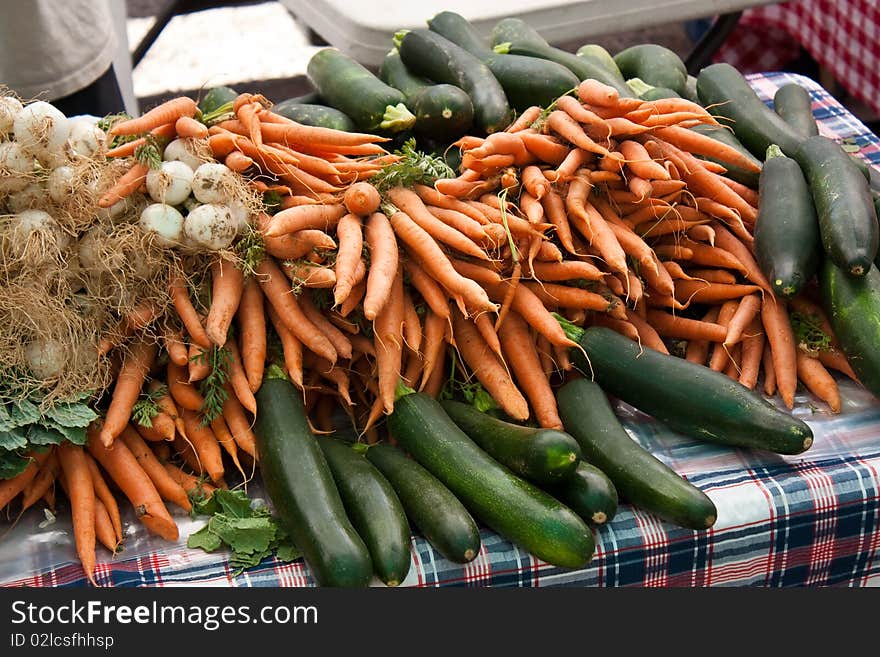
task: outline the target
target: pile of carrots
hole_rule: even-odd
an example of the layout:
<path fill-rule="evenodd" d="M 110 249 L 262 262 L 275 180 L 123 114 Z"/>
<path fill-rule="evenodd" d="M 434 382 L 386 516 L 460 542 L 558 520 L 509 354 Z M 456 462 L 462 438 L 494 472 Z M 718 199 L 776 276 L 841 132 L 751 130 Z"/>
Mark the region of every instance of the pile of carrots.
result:
<path fill-rule="evenodd" d="M 224 452 L 243 475 L 260 463 L 251 424 L 258 411 L 254 397 L 268 365 L 279 366 L 303 393 L 315 431 L 331 430 L 330 414 L 342 404 L 366 439 L 375 442 L 377 422 L 392 411 L 399 382 L 435 396 L 475 379 L 510 418 L 561 428 L 552 385 L 573 375 L 570 347 L 554 312 L 581 326 L 602 325 L 661 352 L 682 341 L 680 354 L 754 388 L 763 374 L 764 392 L 792 407 L 799 380 L 837 412 L 841 402 L 831 368 L 854 378 L 822 312 L 808 293 L 789 302 L 775 296 L 753 258 L 752 236 L 759 200 L 756 192 L 724 176 L 725 169 L 707 156 L 753 172 L 756 166 L 738 152 L 687 127 L 717 121 L 705 108 L 681 98 L 646 101 L 624 97 L 592 79 L 548 108 L 531 107 L 503 132 L 458 140 L 463 163 L 458 177 L 404 186 L 381 185 L 383 168 L 399 159 L 381 147 L 384 138 L 301 125 L 276 115 L 263 97 L 244 93 L 234 102 L 234 117 L 203 130 L 189 124 L 195 108 L 179 98 L 114 129 L 119 134 L 192 134 L 255 189 L 281 198 L 273 213 L 254 215 L 252 240 L 263 254 L 244 262 L 240 251 L 215 255 L 205 291 L 193 290 L 186 271 L 168 272 L 171 316 L 130 318 L 125 354 L 104 419 L 90 428 L 86 449 L 66 445 L 36 459 L 25 483 L 0 482 L 0 509 L 22 491 L 32 505 L 58 478 L 71 498 L 79 557 L 91 578 L 96 539 L 113 551 L 122 539 L 118 509 L 97 465 L 118 485 L 149 530 L 173 541 L 178 532 L 164 502 L 189 510 L 187 494 L 227 485 Z M 831 339 L 831 348 L 812 353 L 797 344 L 788 311 L 813 317 Z M 146 396 L 156 405 L 148 427 L 136 422 L 131 411 Z M 119 188 L 106 201 L 122 197 L 130 187 Z"/>

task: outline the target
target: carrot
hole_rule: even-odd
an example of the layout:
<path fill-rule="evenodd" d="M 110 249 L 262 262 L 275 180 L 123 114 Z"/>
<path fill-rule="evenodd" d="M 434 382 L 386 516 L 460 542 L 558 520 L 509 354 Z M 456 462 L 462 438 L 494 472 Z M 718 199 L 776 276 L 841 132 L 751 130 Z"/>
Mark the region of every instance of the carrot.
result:
<path fill-rule="evenodd" d="M 420 350 L 422 338 L 422 327 L 420 318 L 411 294 L 409 290 L 405 288 L 403 297 L 404 317 L 403 336 L 404 344 L 420 358 Z"/>
<path fill-rule="evenodd" d="M 22 490 L 22 512 L 29 508 L 44 496 L 43 495 L 53 486 L 58 476 L 60 470 L 60 466 L 57 454 L 53 448 L 35 476 Z"/>
<path fill-rule="evenodd" d="M 620 319 L 625 319 L 625 313 L 622 305 L 617 301 L 608 299 L 601 295 L 584 289 L 551 283 L 537 283 L 525 281 L 522 284 L 547 306 L 551 307 L 572 308 L 605 312 Z"/>
<path fill-rule="evenodd" d="M 167 384 L 171 395 L 175 403 L 181 407 L 191 410 L 197 411 L 201 409 L 204 403 L 204 399 L 195 387 L 188 383 L 188 376 L 184 368 L 176 365 L 170 361 L 167 367 Z"/>
<path fill-rule="evenodd" d="M 189 513 L 193 509 L 184 489 L 169 476 L 167 472 L 148 446 L 130 425 L 119 435 L 121 439 L 150 479 L 162 499 L 175 504 Z"/>
<path fill-rule="evenodd" d="M 184 462 L 189 468 L 201 475 L 205 474 L 204 469 L 201 464 L 191 442 L 178 435 L 172 442 L 172 446 L 175 452 Z"/>
<path fill-rule="evenodd" d="M 612 270 L 623 273 L 627 271 L 626 255 L 613 231 L 600 213 L 586 200 L 589 184 L 580 176 L 571 181 L 565 201 L 570 221 L 587 240 L 590 244 L 595 247 Z"/>
<path fill-rule="evenodd" d="M 182 414 L 190 443 L 195 452 L 201 466 L 215 484 L 222 485 L 224 476 L 224 468 L 219 444 L 216 437 L 210 427 L 203 425 L 197 413 L 185 409 Z"/>
<path fill-rule="evenodd" d="M 318 355 L 326 358 L 332 363 L 336 363 L 337 353 L 331 343 L 306 317 L 299 306 L 283 274 L 271 258 L 264 258 L 256 269 L 258 280 L 267 299 L 273 307 L 279 318 L 293 335 L 303 344 Z"/>
<path fill-rule="evenodd" d="M 829 349 L 819 351 L 817 357 L 824 366 L 835 370 L 844 374 L 854 381 L 860 383 L 857 376 L 848 362 L 846 357 L 840 349 L 836 347 L 832 347 Z"/>
<path fill-rule="evenodd" d="M 169 286 L 169 290 L 175 309 L 191 339 L 204 348 L 209 348 L 212 344 L 190 299 L 186 281 L 182 275 L 173 276 Z"/>
<path fill-rule="evenodd" d="M 609 155 L 609 149 L 597 143 L 590 138 L 579 124 L 565 112 L 558 110 L 553 110 L 547 118 L 546 127 L 570 143 L 588 152 L 604 155 Z"/>
<path fill-rule="evenodd" d="M 207 357 L 209 351 L 201 347 L 195 343 L 191 343 L 189 347 L 188 356 L 188 373 L 189 371 L 188 382 L 191 384 L 205 379 L 211 372 L 211 367 Z"/>
<path fill-rule="evenodd" d="M 675 285 L 675 298 L 684 304 L 695 303 L 716 303 L 732 299 L 739 299 L 743 297 L 761 291 L 757 285 L 748 285 L 713 283 L 696 280 L 691 281 L 685 280 L 678 280 Z"/>
<path fill-rule="evenodd" d="M 432 237 L 404 212 L 397 211 L 391 219 L 391 224 L 395 232 L 407 246 L 418 258 L 420 265 L 455 298 L 461 308 L 477 312 L 484 310 L 497 310 L 496 306 L 491 302 L 483 289 L 477 283 L 458 274 Z M 376 266 L 370 270 L 371 277 Z"/>
<path fill-rule="evenodd" d="M 28 454 L 28 458 L 32 459 L 23 472 L 9 479 L 4 480 L 0 480 L 0 509 L 5 508 L 37 475 L 40 469 L 49 456 L 49 451 L 41 453 L 32 453 Z"/>
<path fill-rule="evenodd" d="M 533 328 L 553 345 L 570 347 L 577 346 L 574 342 L 567 338 L 560 325 L 544 305 L 540 298 L 524 285 L 517 285 L 511 301 L 510 308 L 518 313 Z M 497 284 L 483 284 L 492 299 L 503 299 L 511 285 L 508 281 Z"/>
<path fill-rule="evenodd" d="M 542 108 L 538 106 L 530 106 L 523 111 L 506 129 L 507 132 L 515 133 L 527 129 L 539 118 L 542 111 Z"/>
<path fill-rule="evenodd" d="M 146 300 L 124 315 L 113 329 L 99 340 L 98 347 L 98 354 L 104 355 L 140 330 L 146 327 L 163 314 L 161 310 L 153 300 Z"/>
<path fill-rule="evenodd" d="M 255 161 L 250 157 L 237 150 L 231 150 L 222 161 L 231 170 L 239 173 L 243 173 L 255 165 Z"/>
<path fill-rule="evenodd" d="M 87 431 L 88 437 L 87 448 L 91 454 L 103 467 L 133 505 L 138 519 L 152 532 L 167 540 L 176 541 L 179 535 L 178 528 L 161 499 L 152 482 L 123 442 L 116 442 L 110 450 L 100 441 L 96 425 L 92 424 Z"/>
<path fill-rule="evenodd" d="M 522 185 L 528 193 L 538 201 L 539 201 L 550 191 L 551 187 L 550 182 L 545 178 L 541 169 L 537 166 L 533 165 L 529 165 L 522 169 L 521 174 Z"/>
<path fill-rule="evenodd" d="M 638 331 L 634 325 L 628 321 L 610 317 L 603 313 L 596 313 L 591 320 L 591 324 L 595 326 L 600 326 L 608 328 L 636 342 L 640 340 Z"/>
<path fill-rule="evenodd" d="M 746 157 L 734 148 L 700 133 L 675 126 L 656 128 L 653 132 L 656 136 L 668 143 L 689 153 L 712 157 L 750 172 L 759 173 L 761 169 L 752 159 Z"/>
<path fill-rule="evenodd" d="M 745 202 L 754 207 L 758 207 L 759 203 L 759 196 L 758 192 L 738 182 L 724 176 L 722 176 L 721 181 L 740 196 Z"/>
<path fill-rule="evenodd" d="M 769 282 L 763 274 L 749 247 L 743 244 L 737 237 L 721 224 L 714 222 L 711 226 L 715 229 L 717 247 L 725 250 L 741 263 L 741 270 L 744 276 L 771 294 L 772 290 Z"/>
<path fill-rule="evenodd" d="M 165 124 L 174 122 L 182 116 L 191 117 L 195 115 L 198 108 L 195 101 L 188 97 L 182 96 L 167 101 L 138 117 L 116 123 L 110 130 L 109 134 L 114 136 L 127 135 L 135 135 L 147 132 L 155 127 Z"/>
<path fill-rule="evenodd" d="M 268 226 L 264 232 L 264 237 L 278 237 L 306 229 L 317 229 L 325 231 L 334 226 L 346 213 L 346 207 L 341 204 L 331 204 L 327 205 L 303 205 L 290 208 L 282 211 L 273 216 Z"/>
<path fill-rule="evenodd" d="M 163 330 L 163 343 L 171 361 L 180 366 L 187 366 L 189 357 L 187 349 L 182 334 L 179 330 L 166 326 Z"/>
<path fill-rule="evenodd" d="M 393 410 L 396 390 L 402 364 L 403 346 L 402 326 L 404 322 L 404 295 L 402 274 L 399 269 L 393 279 L 388 301 L 374 321 L 375 348 L 379 387 L 379 394 L 385 413 L 390 414 Z"/>
<path fill-rule="evenodd" d="M 282 270 L 294 286 L 298 288 L 310 287 L 313 288 L 333 288 L 336 284 L 336 276 L 333 269 L 320 265 L 312 264 L 305 262 L 292 262 L 286 261 L 281 264 Z"/>
<path fill-rule="evenodd" d="M 368 320 L 373 321 L 384 306 L 389 297 L 394 275 L 398 267 L 398 248 L 396 239 L 390 223 L 384 214 L 378 212 L 371 215 L 367 222 L 364 233 L 367 246 L 370 252 L 371 266 L 367 275 L 366 292 L 363 303 L 364 315 Z"/>
<path fill-rule="evenodd" d="M 539 134 L 526 131 L 517 133 L 520 137 L 528 152 L 542 162 L 556 166 L 560 165 L 568 154 L 570 150 L 569 146 L 564 144 L 554 137 L 550 135 Z"/>
<path fill-rule="evenodd" d="M 265 366 L 267 347 L 266 316 L 264 310 L 263 294 L 257 281 L 249 277 L 245 282 L 241 299 L 237 312 L 242 364 L 251 390 L 254 394 L 261 386 Z"/>
<path fill-rule="evenodd" d="M 119 145 L 106 151 L 104 157 L 111 158 L 117 158 L 133 156 L 139 147 L 145 145 L 149 138 L 145 136 Z M 149 135 L 155 139 L 161 144 L 165 144 L 176 136 L 175 127 L 173 123 L 168 123 L 157 127 L 150 131 Z"/>
<path fill-rule="evenodd" d="M 641 265 L 640 269 L 650 269 L 656 272 L 658 268 L 653 250 L 631 229 L 627 227 L 611 206 L 601 198 L 591 197 L 593 204 L 607 224 L 624 253 L 634 259 Z"/>
<path fill-rule="evenodd" d="M 331 343 L 339 357 L 346 359 L 350 359 L 352 355 L 352 347 L 351 343 L 345 334 L 341 331 L 331 322 L 327 318 L 314 304 L 312 297 L 308 294 L 303 293 L 300 297 L 300 306 L 305 316 Z"/>
<path fill-rule="evenodd" d="M 718 268 L 733 269 L 746 275 L 748 271 L 738 258 L 728 251 L 718 246 L 713 246 L 689 240 L 679 240 L 690 253 L 690 257 L 686 258 L 692 264 Z M 655 245 L 655 253 L 659 247 Z"/>
<path fill-rule="evenodd" d="M 100 499 L 95 498 L 95 533 L 97 541 L 101 543 L 105 548 L 115 555 L 119 548 L 120 542 L 117 538 L 114 532 L 114 528 L 109 514 L 105 506 Z"/>
<path fill-rule="evenodd" d="M 281 321 L 276 312 L 271 306 L 267 306 L 267 313 L 281 342 L 285 367 L 287 373 L 291 380 L 297 387 L 302 388 L 303 382 L 302 344 L 289 330 L 285 324 Z"/>
<path fill-rule="evenodd" d="M 516 379 L 534 410 L 536 420 L 541 427 L 561 429 L 562 425 L 554 394 L 542 369 L 542 363 L 526 322 L 517 313 L 510 313 L 507 320 L 500 329 L 500 337 L 503 343 L 504 354 L 514 372 Z"/>
<path fill-rule="evenodd" d="M 355 281 L 355 273 L 357 264 L 360 260 L 363 246 L 363 235 L 361 221 L 358 215 L 352 214 L 347 214 L 340 219 L 337 228 L 337 234 L 339 245 L 335 265 L 336 283 L 334 287 L 334 306 L 340 305 L 350 293 Z"/>
<path fill-rule="evenodd" d="M 448 324 L 448 308 L 446 318 L 430 310 L 425 314 L 424 327 L 424 337 L 422 341 L 423 366 L 420 390 L 424 389 L 430 379 L 435 368 L 442 365 L 443 350 L 445 345 L 445 335 Z"/>
<path fill-rule="evenodd" d="M 357 182 L 349 187 L 346 191 L 343 197 L 343 203 L 350 214 L 362 217 L 366 217 L 378 211 L 381 203 L 380 195 L 374 186 L 367 182 Z"/>
<path fill-rule="evenodd" d="M 566 260 L 562 262 L 534 262 L 529 273 L 538 280 L 547 282 L 577 280 L 600 281 L 607 275 L 589 262 L 574 260 Z"/>
<path fill-rule="evenodd" d="M 151 418 L 149 427 L 140 424 L 135 422 L 135 427 L 139 434 L 147 440 L 154 442 L 165 440 L 173 440 L 176 429 L 174 420 L 166 413 L 161 411 Z"/>
<path fill-rule="evenodd" d="M 627 167 L 636 175 L 649 180 L 670 180 L 670 176 L 668 172 L 664 167 L 653 160 L 648 152 L 643 145 L 635 141 L 629 140 L 624 140 L 617 146 L 621 154 L 626 160 Z"/>
<path fill-rule="evenodd" d="M 676 263 L 672 261 L 668 261 L 664 264 L 671 273 L 676 268 L 678 268 L 674 277 L 685 280 L 701 280 L 710 283 L 716 283 L 732 285 L 737 283 L 737 277 L 729 271 L 722 269 L 689 269 L 685 271 Z"/>
<path fill-rule="evenodd" d="M 108 208 L 131 195 L 145 182 L 149 167 L 139 162 L 135 162 L 128 171 L 121 176 L 98 200 L 98 206 L 101 208 Z"/>
<path fill-rule="evenodd" d="M 219 444 L 230 457 L 236 467 L 243 477 L 247 478 L 239 458 L 237 444 L 222 414 L 212 420 L 210 424 L 211 429 L 216 437 Z"/>
<path fill-rule="evenodd" d="M 579 169 L 589 162 L 593 155 L 582 149 L 578 148 L 573 148 L 555 170 L 548 170 L 543 173 L 549 182 L 564 183 L 571 179 Z"/>
<path fill-rule="evenodd" d="M 154 343 L 143 340 L 137 340 L 131 347 L 122 364 L 101 431 L 101 439 L 105 446 L 109 447 L 127 424 L 130 418 L 133 406 L 137 401 L 140 391 L 156 357 L 157 348 Z"/>
<path fill-rule="evenodd" d="M 784 403 L 790 410 L 793 406 L 795 390 L 797 385 L 797 347 L 784 300 L 767 293 L 764 297 L 760 314 L 771 353 L 776 384 Z"/>
<path fill-rule="evenodd" d="M 255 459 L 257 459 L 256 439 L 243 407 L 234 394 L 229 394 L 224 402 L 222 413 L 227 427 L 238 447 Z M 228 384 L 223 384 L 229 393 Z"/>
<path fill-rule="evenodd" d="M 731 318 L 727 326 L 728 332 L 724 342 L 725 347 L 729 347 L 737 343 L 743 338 L 745 329 L 750 325 L 760 310 L 761 306 L 761 298 L 756 294 L 753 294 L 742 297 L 735 313 Z"/>
<path fill-rule="evenodd" d="M 605 135 L 610 132 L 605 124 L 605 119 L 595 112 L 585 106 L 575 98 L 571 96 L 566 95 L 559 97 L 556 101 L 556 107 L 568 114 L 571 118 L 580 123 L 592 128 L 604 128 Z"/>
<path fill-rule="evenodd" d="M 516 420 L 525 421 L 529 416 L 528 403 L 514 383 L 504 366 L 482 337 L 474 324 L 458 312 L 453 311 L 452 318 L 455 345 L 462 358 L 485 389 L 506 413 Z"/>
<path fill-rule="evenodd" d="M 71 512 L 76 549 L 86 575 L 90 582 L 95 586 L 94 572 L 96 563 L 95 506 L 95 492 L 83 448 L 68 442 L 64 442 L 57 447 L 57 452 L 71 506 Z"/>
<path fill-rule="evenodd" d="M 759 318 L 754 316 L 744 331 L 742 340 L 741 367 L 739 378 L 739 382 L 749 388 L 754 389 L 757 382 L 764 350 L 764 336 Z"/>
<path fill-rule="evenodd" d="M 841 401 L 838 387 L 834 378 L 819 360 L 810 356 L 798 348 L 797 353 L 797 371 L 798 377 L 812 393 L 828 404 L 833 413 L 839 413 L 841 409 Z"/>
<path fill-rule="evenodd" d="M 713 349 L 710 359 L 709 366 L 713 371 L 723 372 L 728 363 L 731 352 L 726 345 L 719 343 L 715 343 Z M 739 304 L 736 300 L 728 300 L 721 305 L 716 323 L 727 328 L 731 319 L 735 313 Z"/>
<path fill-rule="evenodd" d="M 192 475 L 185 472 L 178 467 L 170 463 L 164 463 L 163 466 L 170 477 L 180 485 L 185 490 L 187 494 L 195 499 L 200 499 L 209 498 L 216 489 L 214 486 L 198 477 Z"/>
<path fill-rule="evenodd" d="M 114 533 L 117 543 L 122 542 L 123 536 L 120 513 L 116 499 L 101 473 L 97 463 L 93 457 L 89 454 L 85 453 L 87 463 L 96 497 L 101 501 L 110 518 Z"/>
<path fill-rule="evenodd" d="M 252 414 L 257 414 L 257 407 L 255 398 L 250 386 L 241 361 L 241 356 L 236 338 L 229 338 L 224 346 L 229 353 L 227 379 L 236 396 L 243 406 L 249 410 Z"/>
<path fill-rule="evenodd" d="M 725 327 L 713 322 L 690 319 L 673 315 L 661 310 L 648 309 L 646 319 L 660 336 L 690 340 L 707 340 L 711 342 L 723 342 L 726 335 Z"/>
<path fill-rule="evenodd" d="M 615 107 L 618 105 L 619 95 L 616 89 L 594 79 L 588 78 L 580 83 L 577 89 L 578 98 L 584 103 L 591 105 L 598 105 L 604 107 Z"/>
<path fill-rule="evenodd" d="M 209 135 L 207 126 L 191 117 L 184 115 L 177 119 L 174 125 L 177 136 L 181 138 L 185 138 L 206 139 Z"/>
<path fill-rule="evenodd" d="M 644 319 L 634 310 L 627 308 L 626 313 L 628 322 L 636 329 L 638 336 L 639 342 L 643 345 L 665 354 L 669 353 L 661 337 L 650 323 Z"/>
<path fill-rule="evenodd" d="M 347 149 L 344 147 L 359 146 L 389 141 L 388 138 L 362 133 L 349 133 L 329 128 L 308 126 L 290 120 L 271 112 L 265 112 L 260 115 L 262 122 L 261 128 L 264 139 L 268 142 L 278 142 L 286 144 L 296 144 L 311 145 L 330 152 L 345 154 Z M 378 151 L 372 150 L 360 153 L 356 152 L 351 154 L 366 155 L 385 152 L 380 147 Z"/>

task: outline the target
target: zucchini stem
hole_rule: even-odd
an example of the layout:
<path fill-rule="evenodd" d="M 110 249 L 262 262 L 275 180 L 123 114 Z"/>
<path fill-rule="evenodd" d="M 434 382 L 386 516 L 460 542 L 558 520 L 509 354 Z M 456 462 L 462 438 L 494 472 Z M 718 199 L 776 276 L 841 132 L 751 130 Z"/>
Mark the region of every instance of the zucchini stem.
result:
<path fill-rule="evenodd" d="M 504 42 L 498 44 L 493 47 L 493 51 L 498 54 L 509 54 L 512 43 L 510 42 Z"/>
<path fill-rule="evenodd" d="M 398 132 L 409 129 L 414 125 L 416 118 L 406 106 L 402 102 L 395 105 L 388 105 L 383 116 L 383 120 L 379 125 L 380 129 L 392 132 Z"/>
<path fill-rule="evenodd" d="M 627 86 L 638 96 L 640 96 L 648 91 L 655 88 L 655 87 L 645 82 L 640 78 L 636 77 L 626 81 Z"/>
<path fill-rule="evenodd" d="M 394 33 L 392 40 L 392 42 L 395 48 L 399 49 L 401 45 L 402 39 L 411 31 L 407 29 L 402 29 Z"/>
<path fill-rule="evenodd" d="M 766 160 L 776 157 L 784 157 L 784 154 L 778 145 L 772 144 L 767 148 L 766 155 Z"/>
<path fill-rule="evenodd" d="M 395 401 L 396 401 L 405 396 L 416 393 L 416 390 L 405 385 L 401 379 L 399 379 L 396 386 L 395 393 Z"/>

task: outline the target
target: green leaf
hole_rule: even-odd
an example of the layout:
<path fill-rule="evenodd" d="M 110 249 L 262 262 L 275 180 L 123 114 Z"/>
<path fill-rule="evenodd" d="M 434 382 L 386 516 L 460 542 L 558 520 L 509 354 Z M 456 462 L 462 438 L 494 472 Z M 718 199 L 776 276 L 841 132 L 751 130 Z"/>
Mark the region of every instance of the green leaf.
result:
<path fill-rule="evenodd" d="M 27 435 L 26 431 L 20 427 L 17 427 L 10 431 L 0 432 L 0 449 L 11 451 L 24 448 L 27 446 Z"/>
<path fill-rule="evenodd" d="M 484 389 L 481 386 L 474 394 L 472 404 L 478 410 L 485 413 L 485 412 L 499 407 L 490 394 Z"/>
<path fill-rule="evenodd" d="M 70 428 L 81 427 L 86 427 L 99 416 L 97 413 L 84 403 L 63 403 L 54 405 L 46 414 L 46 417 L 52 420 L 55 424 Z"/>
<path fill-rule="evenodd" d="M 12 422 L 19 427 L 28 425 L 40 421 L 41 415 L 38 407 L 33 403 L 26 399 L 12 403 L 8 409 Z"/>
<path fill-rule="evenodd" d="M 8 431 L 14 429 L 15 425 L 9 412 L 4 404 L 0 404 L 0 431 Z"/>
<path fill-rule="evenodd" d="M 251 507 L 251 501 L 244 490 L 240 489 L 236 490 L 231 490 L 217 489 L 213 495 L 213 499 L 217 504 L 220 512 L 233 518 L 247 518 L 254 517 L 255 514 Z"/>
<path fill-rule="evenodd" d="M 268 549 L 275 536 L 275 524 L 268 517 L 258 518 L 229 518 L 219 514 L 213 517 L 209 524 L 211 530 L 215 533 L 236 552 L 261 552 Z"/>
<path fill-rule="evenodd" d="M 66 427 L 49 420 L 48 419 L 45 423 L 47 427 L 53 429 L 61 434 L 65 438 L 72 443 L 78 445 L 84 445 L 87 441 L 86 427 Z"/>
<path fill-rule="evenodd" d="M 210 526 L 210 522 L 201 529 L 189 536 L 187 543 L 187 547 L 192 548 L 200 548 L 208 552 L 212 552 L 218 549 L 222 546 L 222 541 L 219 536 L 211 532 Z"/>
<path fill-rule="evenodd" d="M 300 550 L 291 542 L 286 542 L 279 545 L 276 550 L 276 557 L 279 561 L 286 562 L 290 562 L 299 558 L 302 554 Z"/>
<path fill-rule="evenodd" d="M 30 462 L 29 458 L 21 456 L 13 451 L 6 451 L 0 450 L 0 480 L 10 479 L 20 474 L 26 469 Z"/>
<path fill-rule="evenodd" d="M 33 424 L 28 427 L 27 436 L 28 442 L 33 445 L 57 445 L 65 441 L 65 436 L 53 428 L 47 427 L 41 424 Z"/>

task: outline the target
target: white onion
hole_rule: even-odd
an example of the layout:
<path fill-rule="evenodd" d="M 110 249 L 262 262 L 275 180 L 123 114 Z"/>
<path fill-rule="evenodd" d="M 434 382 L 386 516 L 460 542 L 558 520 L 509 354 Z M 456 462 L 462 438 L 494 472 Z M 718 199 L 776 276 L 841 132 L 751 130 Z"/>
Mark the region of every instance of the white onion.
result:
<path fill-rule="evenodd" d="M 187 165 L 190 169 L 195 170 L 204 162 L 192 153 L 188 146 L 192 141 L 188 139 L 175 139 L 168 144 L 163 153 L 163 160 L 168 161 L 180 161 Z"/>
<path fill-rule="evenodd" d="M 49 196 L 55 203 L 60 204 L 64 203 L 67 199 L 69 195 L 73 193 L 73 184 L 74 172 L 71 166 L 62 166 L 52 170 L 47 180 L 46 186 Z"/>
<path fill-rule="evenodd" d="M 9 133 L 13 128 L 14 119 L 23 106 L 17 99 L 11 96 L 2 96 L 0 99 L 0 137 Z"/>
<path fill-rule="evenodd" d="M 205 204 L 197 207 L 188 214 L 184 221 L 184 232 L 196 245 L 212 250 L 218 250 L 228 247 L 236 237 L 237 227 L 227 206 L 215 204 Z"/>
<path fill-rule="evenodd" d="M 192 183 L 192 192 L 196 199 L 204 204 L 224 203 L 231 200 L 230 193 L 234 185 L 233 172 L 223 164 L 215 163 L 204 163 L 195 170 Z"/>
<path fill-rule="evenodd" d="M 54 217 L 42 210 L 31 209 L 18 213 L 18 221 L 14 226 L 14 233 L 17 238 L 25 242 L 35 231 L 49 231 L 55 236 L 58 247 L 62 249 L 66 248 L 70 242 L 70 236 L 61 229 Z"/>
<path fill-rule="evenodd" d="M 27 185 L 24 189 L 10 194 L 6 201 L 7 207 L 11 213 L 20 213 L 27 210 L 38 208 L 46 203 L 46 189 L 38 182 L 34 182 Z"/>
<path fill-rule="evenodd" d="M 77 252 L 79 263 L 81 268 L 88 271 L 95 270 L 101 268 L 102 262 L 102 257 L 97 248 L 99 238 L 103 236 L 103 229 L 99 224 L 89 229 L 84 235 L 79 238 Z"/>
<path fill-rule="evenodd" d="M 157 203 L 175 206 L 184 202 L 190 195 L 194 173 L 192 169 L 181 161 L 164 162 L 159 169 L 151 169 L 148 173 L 146 179 L 146 187 L 152 199 Z"/>
<path fill-rule="evenodd" d="M 146 231 L 156 233 L 160 243 L 167 245 L 174 245 L 179 244 L 182 238 L 184 219 L 181 213 L 169 204 L 156 203 L 147 206 L 140 215 L 139 225 Z"/>
<path fill-rule="evenodd" d="M 13 192 L 22 190 L 31 182 L 30 177 L 34 170 L 34 159 L 15 141 L 0 142 L 0 192 Z"/>
<path fill-rule="evenodd" d="M 71 125 L 69 139 L 70 148 L 74 154 L 87 158 L 91 158 L 99 154 L 105 150 L 106 146 L 106 134 L 99 128 L 88 120 L 72 120 Z"/>
<path fill-rule="evenodd" d="M 65 145 L 70 133 L 70 123 L 63 113 L 46 101 L 38 101 L 25 106 L 15 117 L 13 128 L 16 141 L 29 153 L 41 159 L 55 157 L 64 152 Z"/>
<path fill-rule="evenodd" d="M 67 360 L 63 343 L 50 338 L 38 338 L 25 345 L 25 356 L 31 373 L 40 380 L 47 380 L 57 378 L 63 373 Z"/>

